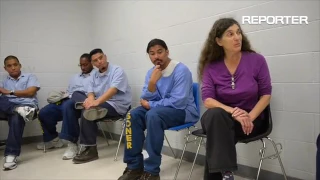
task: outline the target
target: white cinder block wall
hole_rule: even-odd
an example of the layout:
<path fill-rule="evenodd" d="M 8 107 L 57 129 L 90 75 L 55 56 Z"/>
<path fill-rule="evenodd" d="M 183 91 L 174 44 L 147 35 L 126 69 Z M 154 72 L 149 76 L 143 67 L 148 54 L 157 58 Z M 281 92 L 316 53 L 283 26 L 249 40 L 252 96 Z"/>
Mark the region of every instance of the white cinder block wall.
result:
<path fill-rule="evenodd" d="M 288 175 L 303 179 L 315 180 L 315 166 L 316 148 L 315 141 L 320 129 L 319 116 L 319 23 L 319 1 L 122 1 L 118 2 L 108 1 L 94 1 L 93 6 L 93 22 L 94 46 L 102 48 L 106 53 L 110 62 L 122 66 L 128 75 L 133 92 L 133 104 L 138 105 L 141 90 L 146 72 L 152 65 L 145 51 L 148 42 L 153 38 L 160 38 L 166 41 L 169 47 L 171 58 L 185 63 L 192 70 L 194 80 L 196 81 L 197 62 L 201 48 L 214 21 L 220 17 L 230 16 L 240 20 L 242 15 L 303 15 L 309 17 L 309 25 L 298 26 L 266 25 L 242 25 L 243 29 L 247 34 L 255 50 L 266 57 L 272 77 L 273 88 L 272 109 L 274 124 L 274 129 L 271 136 L 277 142 L 281 142 L 283 146 L 282 158 Z M 247 166 L 258 167 L 258 154 L 259 142 L 247 145 L 237 144 L 239 163 Z M 171 133 L 167 133 L 174 147 L 182 149 L 183 133 Z M 279 173 L 281 172 L 278 161 L 268 161 L 263 165 L 263 169 Z M 115 133 L 120 131 L 120 126 L 114 126 Z M 195 148 L 192 144 L 189 150 L 195 152 Z M 202 106 L 202 113 L 206 110 Z M 272 152 L 270 147 L 267 152 Z"/>
<path fill-rule="evenodd" d="M 8 74 L 2 67 L 4 58 L 9 55 L 14 55 L 18 57 L 22 65 L 22 71 L 36 74 L 41 84 L 41 89 L 38 94 L 41 107 L 47 104 L 46 99 L 49 92 L 54 89 L 58 90 L 62 90 L 66 89 L 70 78 L 74 74 L 80 72 L 78 65 L 80 56 L 91 49 L 92 38 L 91 3 L 88 1 L 42 1 L 34 0 L 22 1 L 16 0 L 12 1 L 0 0 L 0 52 L 1 66 L 0 70 L 1 80 Z M 34 121 L 26 125 L 24 136 L 33 136 L 42 134 L 38 121 Z M 0 139 L 5 139 L 8 133 L 7 122 L 0 121 Z"/>
<path fill-rule="evenodd" d="M 271 136 L 277 142 L 281 142 L 284 149 L 282 156 L 285 167 L 289 176 L 305 179 L 315 179 L 315 155 L 316 151 L 315 140 L 320 131 L 319 98 L 319 84 L 320 80 L 319 67 L 319 5 L 319 1 L 136 1 L 38 1 L 34 0 L 22 1 L 12 1 L 0 0 L 0 60 L 10 54 L 18 56 L 23 66 L 23 71 L 35 73 L 39 78 L 42 88 L 39 92 L 40 106 L 44 106 L 46 102 L 46 96 L 50 90 L 65 88 L 72 74 L 79 72 L 78 63 L 79 56 L 95 47 L 100 47 L 105 51 L 110 62 L 122 66 L 128 75 L 133 92 L 133 105 L 138 105 L 140 93 L 146 72 L 152 65 L 145 51 L 147 43 L 153 38 L 160 38 L 166 41 L 169 47 L 171 58 L 185 63 L 191 70 L 196 82 L 197 62 L 201 48 L 214 21 L 220 17 L 234 17 L 239 21 L 243 15 L 304 15 L 309 17 L 309 25 L 300 26 L 266 25 L 242 25 L 250 40 L 254 49 L 266 57 L 271 73 L 273 85 L 272 111 L 274 124 L 274 129 Z M 239 163 L 248 166 L 257 167 L 259 143 L 245 145 L 241 144 L 237 145 Z M 184 133 L 166 132 L 174 148 L 182 149 Z M 37 122 L 27 124 L 25 131 L 25 136 L 41 135 L 41 131 Z M 267 170 L 280 173 L 280 168 L 277 161 L 267 161 L 262 168 Z M 7 124 L 0 121 L 0 139 L 4 139 L 7 135 Z M 121 127 L 117 124 L 112 127 L 113 132 L 119 133 Z M 0 72 L 1 80 L 6 75 L 5 71 L 1 67 Z M 190 143 L 188 151 L 195 152 L 195 146 Z M 202 113 L 206 110 L 202 107 Z"/>

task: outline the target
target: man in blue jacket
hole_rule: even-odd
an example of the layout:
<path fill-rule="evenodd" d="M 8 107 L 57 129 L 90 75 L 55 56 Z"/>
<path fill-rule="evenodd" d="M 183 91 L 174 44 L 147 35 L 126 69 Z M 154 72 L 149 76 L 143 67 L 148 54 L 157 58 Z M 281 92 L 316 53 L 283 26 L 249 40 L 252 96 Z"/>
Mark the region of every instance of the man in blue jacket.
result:
<path fill-rule="evenodd" d="M 147 46 L 147 52 L 152 62 L 155 66 L 149 70 L 146 76 L 140 102 L 141 106 L 131 111 L 126 122 L 126 139 L 124 161 L 128 166 L 119 180 L 130 180 L 137 179 L 160 180 L 161 151 L 163 146 L 164 136 L 164 131 L 168 128 L 184 124 L 188 122 L 196 122 L 199 117 L 196 107 L 193 95 L 193 85 L 192 75 L 187 66 L 179 62 L 171 60 L 168 56 L 169 52 L 166 44 L 163 40 L 157 39 L 152 39 Z M 145 139 L 146 141 L 146 150 L 149 156 L 147 159 L 143 160 L 142 150 Z M 147 136 L 145 137 L 144 132 L 147 128 Z"/>

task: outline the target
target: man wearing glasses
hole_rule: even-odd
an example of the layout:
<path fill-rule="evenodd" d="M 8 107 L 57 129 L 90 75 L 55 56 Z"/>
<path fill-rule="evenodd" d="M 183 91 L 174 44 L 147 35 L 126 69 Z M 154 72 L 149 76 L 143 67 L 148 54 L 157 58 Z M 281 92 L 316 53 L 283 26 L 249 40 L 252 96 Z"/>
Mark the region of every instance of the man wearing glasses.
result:
<path fill-rule="evenodd" d="M 78 94 L 78 98 L 79 102 L 83 102 L 82 106 L 83 110 L 83 115 L 81 119 L 80 140 L 80 145 L 84 148 L 81 148 L 81 152 L 74 157 L 73 162 L 77 164 L 85 163 L 91 161 L 98 159 L 98 154 L 96 140 L 98 131 L 97 122 L 103 118 L 108 118 L 117 117 L 126 114 L 131 104 L 132 97 L 130 88 L 127 77 L 124 71 L 121 67 L 112 64 L 107 61 L 107 57 L 101 49 L 95 49 L 90 52 L 90 56 L 92 64 L 99 69 L 92 76 L 87 92 L 87 96 Z"/>
<path fill-rule="evenodd" d="M 75 109 L 75 105 L 76 101 L 72 97 L 75 92 L 79 92 L 86 93 L 86 88 L 88 87 L 90 78 L 94 72 L 93 67 L 90 60 L 89 54 L 85 53 L 80 58 L 80 63 L 81 73 L 76 74 L 70 81 L 67 92 L 51 92 L 48 99 L 49 104 L 42 108 L 39 113 L 39 120 L 41 124 L 43 131 L 43 139 L 44 143 L 41 143 L 37 145 L 37 149 L 42 150 L 44 149 L 44 144 L 46 149 L 59 148 L 64 146 L 63 142 L 59 138 L 58 133 L 56 129 L 57 122 L 62 120 L 62 127 L 60 135 L 60 138 L 68 141 L 68 147 L 63 156 L 63 160 L 73 159 L 78 151 L 77 143 L 79 135 L 80 130 L 78 120 L 81 115 L 81 111 Z"/>

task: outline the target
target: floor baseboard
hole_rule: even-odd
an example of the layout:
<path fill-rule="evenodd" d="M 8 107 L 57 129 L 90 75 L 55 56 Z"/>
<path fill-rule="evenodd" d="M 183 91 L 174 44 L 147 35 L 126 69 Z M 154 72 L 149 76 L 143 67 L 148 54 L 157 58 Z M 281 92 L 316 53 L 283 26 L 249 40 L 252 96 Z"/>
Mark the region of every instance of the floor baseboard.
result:
<path fill-rule="evenodd" d="M 239 164 L 238 169 L 235 173 L 235 175 L 251 179 L 255 179 L 256 178 L 257 168 L 252 167 Z M 276 180 L 280 180 L 284 179 L 282 174 L 279 174 L 274 172 L 263 170 L 261 170 L 259 178 L 259 180 L 271 180 L 269 179 Z M 33 136 L 31 137 L 24 137 L 23 140 L 23 144 L 28 144 L 42 141 L 42 136 Z M 184 156 L 183 160 L 192 163 L 194 159 L 195 153 L 193 152 L 186 151 L 184 155 Z M 199 153 L 197 159 L 195 163 L 198 165 L 200 165 L 204 166 L 205 158 L 205 156 Z M 173 155 L 169 147 L 165 146 L 163 146 L 162 154 L 173 157 Z M 173 149 L 175 154 L 176 154 L 177 160 L 181 157 L 182 151 L 183 150 L 177 149 Z M 113 141 L 114 140 L 119 141 L 121 135 L 117 134 L 111 133 Z M 301 180 L 296 178 L 287 176 L 288 180 Z M 105 132 L 107 139 L 111 139 L 109 132 Z M 101 131 L 98 132 L 99 136 L 103 137 L 103 135 Z M 123 140 L 122 138 L 122 142 L 123 144 Z M 182 165 L 183 167 L 183 162 Z"/>

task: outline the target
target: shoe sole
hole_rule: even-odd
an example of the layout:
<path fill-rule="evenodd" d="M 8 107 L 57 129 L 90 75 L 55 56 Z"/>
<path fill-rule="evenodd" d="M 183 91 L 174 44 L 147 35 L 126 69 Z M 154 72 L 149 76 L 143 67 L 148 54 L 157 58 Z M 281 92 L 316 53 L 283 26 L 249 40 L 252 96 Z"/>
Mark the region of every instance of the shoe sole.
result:
<path fill-rule="evenodd" d="M 87 161 L 81 161 L 73 160 L 73 163 L 76 164 L 81 164 L 86 163 L 99 159 L 99 157 L 94 157 L 96 158 L 93 158 Z"/>
<path fill-rule="evenodd" d="M 9 168 L 7 168 L 3 167 L 3 170 L 6 171 L 12 170 L 16 168 L 17 168 L 17 164 Z"/>
<path fill-rule="evenodd" d="M 138 180 L 142 177 L 140 176 L 132 179 L 129 180 Z"/>
<path fill-rule="evenodd" d="M 48 148 L 46 146 L 46 150 L 53 149 L 56 147 L 52 147 Z M 44 150 L 44 148 L 38 148 L 37 146 L 37 150 Z"/>
<path fill-rule="evenodd" d="M 108 110 L 104 108 L 98 109 L 93 108 L 91 109 L 85 110 L 83 114 L 84 118 L 87 120 L 93 121 L 96 120 L 104 118 L 107 114 Z"/>
<path fill-rule="evenodd" d="M 69 157 L 63 156 L 62 160 L 70 160 L 74 158 L 76 156 L 72 157 L 68 158 Z"/>
<path fill-rule="evenodd" d="M 84 109 L 83 104 L 83 102 L 76 102 L 75 105 L 75 109 Z"/>
<path fill-rule="evenodd" d="M 135 180 L 140 180 L 141 176 L 134 179 Z"/>
<path fill-rule="evenodd" d="M 57 146 L 53 146 L 49 148 L 46 147 L 46 150 L 53 149 L 60 148 L 64 147 L 64 144 Z M 44 148 L 42 148 L 42 149 L 37 147 L 37 150 L 44 150 Z"/>
<path fill-rule="evenodd" d="M 36 116 L 34 116 L 36 112 L 36 109 L 33 110 L 26 115 L 26 119 L 29 121 L 32 121 L 36 119 L 37 118 L 33 118 Z"/>

